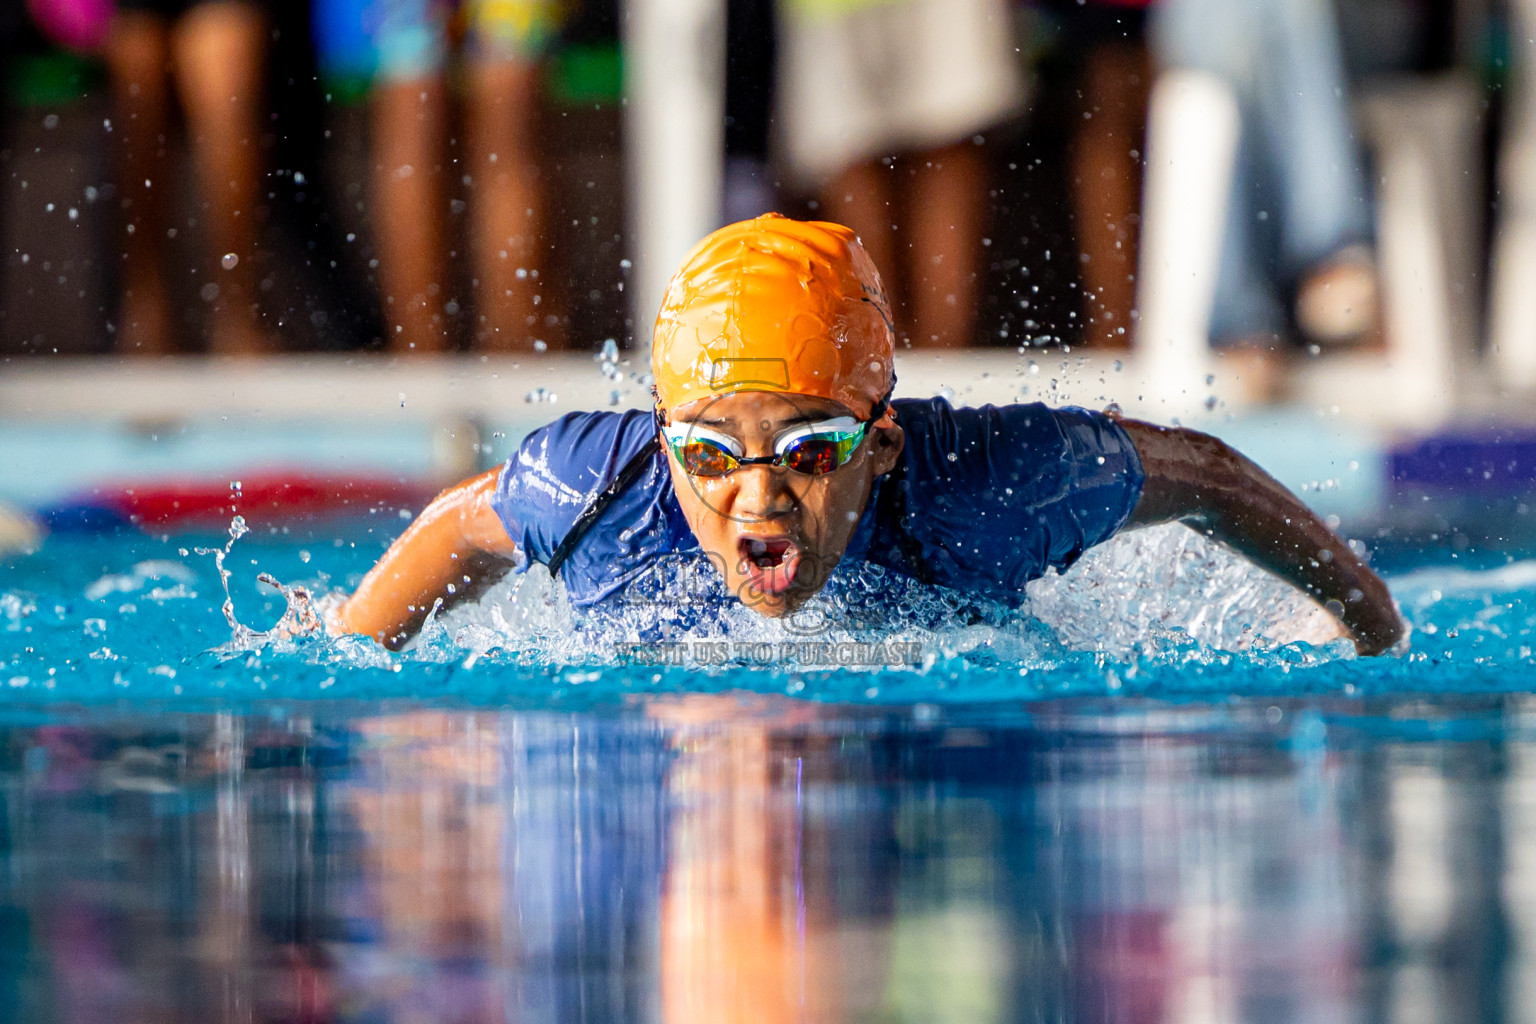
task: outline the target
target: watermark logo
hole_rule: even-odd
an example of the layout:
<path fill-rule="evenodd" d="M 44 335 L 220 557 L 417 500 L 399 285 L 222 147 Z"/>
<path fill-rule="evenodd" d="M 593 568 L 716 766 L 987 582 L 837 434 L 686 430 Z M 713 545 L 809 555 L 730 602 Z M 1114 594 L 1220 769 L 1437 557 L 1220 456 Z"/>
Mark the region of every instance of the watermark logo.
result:
<path fill-rule="evenodd" d="M 715 552 L 672 553 L 654 559 L 626 585 L 618 600 L 625 606 L 659 608 L 673 617 L 692 608 L 704 608 L 730 601 L 733 595 L 727 590 L 722 557 Z M 776 620 L 780 628 L 796 638 L 822 637 L 837 627 L 854 632 L 880 629 L 889 625 L 892 610 L 879 588 L 832 588 L 835 597 L 824 593 Z M 733 596 L 749 608 L 754 600 L 753 587 L 744 586 Z"/>
<path fill-rule="evenodd" d="M 704 667 L 743 664 L 758 666 L 849 667 L 909 667 L 921 664 L 923 655 L 921 642 L 900 640 L 862 641 L 791 640 L 783 641 L 738 641 L 719 639 L 626 643 L 615 646 L 620 663 L 635 665 Z"/>
<path fill-rule="evenodd" d="M 746 357 L 742 358 L 712 358 L 710 364 L 710 388 L 721 395 L 744 390 L 768 390 L 788 392 L 790 388 L 789 366 L 785 359 L 776 357 Z"/>

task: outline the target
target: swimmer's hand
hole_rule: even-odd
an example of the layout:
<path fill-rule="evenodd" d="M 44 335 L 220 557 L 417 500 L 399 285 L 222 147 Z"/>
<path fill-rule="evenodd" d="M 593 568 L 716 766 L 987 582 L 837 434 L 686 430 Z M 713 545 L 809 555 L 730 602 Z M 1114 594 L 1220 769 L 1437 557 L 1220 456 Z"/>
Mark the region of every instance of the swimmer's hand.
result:
<path fill-rule="evenodd" d="M 1130 520 L 1132 527 L 1179 520 L 1224 543 L 1308 593 L 1344 623 L 1361 655 L 1377 655 L 1405 644 L 1408 631 L 1384 582 L 1355 552 L 1292 493 L 1248 459 L 1215 437 L 1184 428 L 1165 428 L 1133 420 L 1121 420 L 1140 454 L 1146 476 L 1142 496 Z"/>
<path fill-rule="evenodd" d="M 480 594 L 499 577 L 515 554 L 515 547 L 491 505 L 499 470 L 492 470 L 451 487 L 439 494 L 392 545 L 347 601 L 325 619 L 329 632 L 371 635 L 387 648 L 398 648 L 414 636 L 438 600 L 444 608 Z"/>

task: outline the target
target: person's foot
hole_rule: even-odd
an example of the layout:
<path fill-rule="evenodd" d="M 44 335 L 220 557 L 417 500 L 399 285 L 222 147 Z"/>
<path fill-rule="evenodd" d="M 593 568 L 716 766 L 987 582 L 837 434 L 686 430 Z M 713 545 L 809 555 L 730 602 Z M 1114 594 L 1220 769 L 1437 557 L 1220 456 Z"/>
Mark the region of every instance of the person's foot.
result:
<path fill-rule="evenodd" d="M 1358 345 L 1372 337 L 1377 328 L 1378 281 L 1374 259 L 1369 249 L 1361 244 L 1344 248 L 1304 274 L 1298 286 L 1295 302 L 1295 314 L 1297 325 L 1308 340 L 1324 348 Z"/>

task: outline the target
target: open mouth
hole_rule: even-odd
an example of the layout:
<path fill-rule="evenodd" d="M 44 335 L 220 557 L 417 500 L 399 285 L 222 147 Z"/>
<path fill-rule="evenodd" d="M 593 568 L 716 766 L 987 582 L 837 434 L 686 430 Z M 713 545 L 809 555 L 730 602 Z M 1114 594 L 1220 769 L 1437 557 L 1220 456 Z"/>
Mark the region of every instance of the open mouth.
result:
<path fill-rule="evenodd" d="M 752 588 L 766 594 L 781 594 L 793 584 L 800 557 L 799 548 L 787 536 L 742 536 L 738 542 L 739 563 Z"/>

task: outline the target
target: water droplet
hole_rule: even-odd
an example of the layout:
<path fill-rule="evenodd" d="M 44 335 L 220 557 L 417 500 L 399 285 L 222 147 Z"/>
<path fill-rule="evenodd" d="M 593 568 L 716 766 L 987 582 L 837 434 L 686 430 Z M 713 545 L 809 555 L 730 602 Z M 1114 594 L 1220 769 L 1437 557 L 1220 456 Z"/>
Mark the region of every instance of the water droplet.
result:
<path fill-rule="evenodd" d="M 221 266 L 226 270 L 232 270 L 239 264 L 239 256 L 232 252 L 224 254 L 221 260 Z"/>

